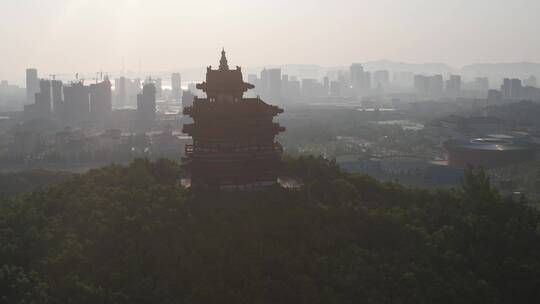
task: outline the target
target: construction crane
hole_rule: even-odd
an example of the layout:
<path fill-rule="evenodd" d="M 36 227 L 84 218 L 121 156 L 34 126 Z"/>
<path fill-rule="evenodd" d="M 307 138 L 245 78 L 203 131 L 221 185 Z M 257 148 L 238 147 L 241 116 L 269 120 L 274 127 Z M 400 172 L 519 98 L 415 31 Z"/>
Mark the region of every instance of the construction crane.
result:
<path fill-rule="evenodd" d="M 51 80 L 56 80 L 56 77 L 59 76 L 64 76 L 68 74 L 50 74 L 49 77 L 53 79 Z"/>
<path fill-rule="evenodd" d="M 100 71 L 96 73 L 96 78 L 94 78 L 96 82 L 97 84 L 98 82 L 99 81 L 103 81 L 104 79 L 104 74 L 107 75 L 107 73 L 102 71 Z"/>
<path fill-rule="evenodd" d="M 100 71 L 99 73 L 98 71 L 100 81 L 103 81 L 104 77 L 104 74 L 107 75 L 107 72 Z"/>
<path fill-rule="evenodd" d="M 84 85 L 85 78 L 83 77 L 85 76 L 78 74 L 80 73 L 77 73 L 75 74 L 76 82 L 82 83 Z M 81 79 L 80 77 L 81 76 Z"/>

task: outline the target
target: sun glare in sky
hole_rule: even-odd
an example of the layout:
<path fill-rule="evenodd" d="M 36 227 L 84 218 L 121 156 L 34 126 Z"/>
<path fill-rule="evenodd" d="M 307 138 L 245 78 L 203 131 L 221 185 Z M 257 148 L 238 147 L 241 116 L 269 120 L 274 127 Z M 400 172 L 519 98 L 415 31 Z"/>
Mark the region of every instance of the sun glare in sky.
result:
<path fill-rule="evenodd" d="M 199 67 L 215 61 L 216 53 L 223 45 L 228 49 L 233 63 L 248 66 L 298 63 L 330 66 L 347 65 L 352 62 L 385 59 L 410 62 L 442 62 L 457 66 L 477 62 L 540 61 L 540 37 L 537 33 L 540 23 L 535 15 L 540 9 L 540 0 L 515 0 L 511 5 L 520 9 L 510 10 L 508 1 L 498 0 L 452 1 L 428 0 L 338 0 L 332 1 L 310 0 L 285 1 L 241 0 L 218 1 L 204 0 L 193 1 L 161 0 L 146 1 L 136 0 L 53 0 L 49 1 L 29 0 L 3 0 L 0 22 L 0 37 L 5 47 L 0 48 L 0 54 L 4 60 L 0 78 L 16 73 L 21 74 L 25 67 L 32 66 L 49 71 L 118 70 L 124 67 L 136 69 L 141 61 L 143 69 L 168 70 L 183 67 Z"/>

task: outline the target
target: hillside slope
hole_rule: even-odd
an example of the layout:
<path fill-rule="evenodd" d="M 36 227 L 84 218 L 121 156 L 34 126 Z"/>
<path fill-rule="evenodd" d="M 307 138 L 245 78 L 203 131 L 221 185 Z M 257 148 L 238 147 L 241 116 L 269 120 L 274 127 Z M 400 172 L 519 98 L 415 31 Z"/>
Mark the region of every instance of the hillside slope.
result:
<path fill-rule="evenodd" d="M 482 172 L 468 172 L 462 191 L 434 191 L 406 189 L 394 184 L 381 184 L 365 176 L 344 174 L 334 164 L 320 159 L 302 158 L 286 162 L 289 173 L 305 180 L 304 189 L 289 191 L 277 187 L 248 192 L 189 191 L 177 186 L 178 164 L 166 161 L 150 162 L 140 159 L 127 167 L 112 166 L 90 172 L 60 184 L 22 196 L 0 201 L 0 303 L 517 303 L 539 303 L 540 296 L 540 215 L 523 204 L 502 198 L 490 188 L 489 182 Z"/>

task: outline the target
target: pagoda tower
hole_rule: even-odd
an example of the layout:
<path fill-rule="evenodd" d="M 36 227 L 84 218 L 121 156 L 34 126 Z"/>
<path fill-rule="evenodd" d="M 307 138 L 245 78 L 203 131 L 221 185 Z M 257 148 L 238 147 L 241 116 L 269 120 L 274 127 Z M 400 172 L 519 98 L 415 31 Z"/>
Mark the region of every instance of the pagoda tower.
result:
<path fill-rule="evenodd" d="M 207 68 L 206 81 L 196 86 L 207 94 L 207 98 L 195 98 L 192 106 L 184 108 L 183 113 L 192 117 L 193 123 L 184 125 L 183 132 L 191 136 L 193 140 L 192 145 L 186 145 L 186 156 L 183 160 L 183 166 L 191 177 L 191 187 L 235 188 L 263 186 L 276 183 L 280 168 L 283 149 L 281 145 L 275 141 L 275 136 L 286 129 L 273 121 L 274 116 L 284 112 L 281 108 L 267 104 L 259 98 L 244 98 L 243 94 L 254 86 L 243 81 L 241 68 L 237 67 L 233 70 L 229 69 L 227 58 L 224 50 L 222 50 L 219 68 L 215 71 L 211 66 Z"/>

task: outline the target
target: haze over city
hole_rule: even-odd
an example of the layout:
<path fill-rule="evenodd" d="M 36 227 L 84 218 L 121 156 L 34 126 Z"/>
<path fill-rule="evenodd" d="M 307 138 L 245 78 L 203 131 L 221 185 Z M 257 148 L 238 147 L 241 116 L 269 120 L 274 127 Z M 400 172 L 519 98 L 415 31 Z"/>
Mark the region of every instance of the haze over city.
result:
<path fill-rule="evenodd" d="M 256 0 L 204 1 L 80 0 L 3 0 L 0 33 L 2 66 L 0 77 L 22 85 L 24 78 L 22 71 L 31 65 L 47 73 L 65 73 L 105 71 L 138 70 L 140 65 L 143 70 L 160 71 L 204 66 L 215 57 L 215 50 L 225 46 L 235 62 L 241 62 L 244 67 L 290 64 L 317 64 L 325 66 L 345 66 L 353 62 L 362 62 L 384 59 L 412 63 L 439 62 L 459 67 L 470 63 L 540 61 L 540 37 L 537 32 L 540 22 L 536 15 L 540 8 L 540 2 L 533 0 L 519 0 L 510 2 L 501 0 L 446 1 L 440 0 L 411 0 L 397 1 L 345 0 L 329 1 L 313 0 L 287 1 L 283 0 L 269 1 Z"/>
<path fill-rule="evenodd" d="M 291 303 L 438 303 L 540 303 L 540 0 L 190 0 L 0 0 L 0 304 L 7 303 Z"/>

